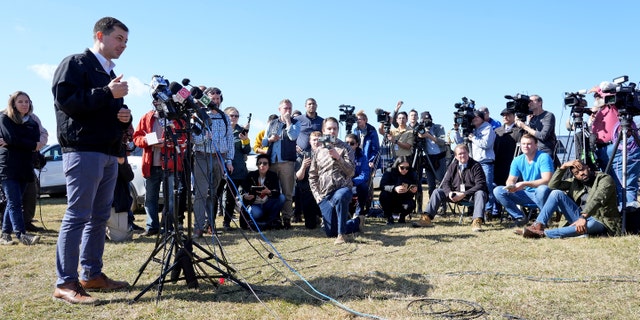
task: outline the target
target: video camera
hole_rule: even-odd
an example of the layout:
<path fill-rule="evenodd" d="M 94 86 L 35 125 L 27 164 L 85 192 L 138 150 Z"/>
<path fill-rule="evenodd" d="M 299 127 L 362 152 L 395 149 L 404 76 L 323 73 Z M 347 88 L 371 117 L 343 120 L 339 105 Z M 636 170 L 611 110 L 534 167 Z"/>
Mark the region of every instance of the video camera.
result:
<path fill-rule="evenodd" d="M 580 90 L 576 92 L 565 92 L 564 104 L 565 108 L 571 108 L 571 114 L 576 128 L 581 128 L 584 122 L 582 118 L 585 113 L 589 115 L 592 114 L 591 110 L 587 107 L 588 103 L 584 98 L 587 90 Z"/>
<path fill-rule="evenodd" d="M 429 131 L 433 123 L 431 116 L 429 112 L 423 112 L 421 115 L 421 121 L 417 123 L 417 125 L 413 128 L 413 132 L 416 137 L 419 134 L 423 134 L 428 131 Z"/>
<path fill-rule="evenodd" d="M 506 103 L 506 108 L 513 112 L 520 121 L 525 121 L 527 115 L 531 114 L 531 111 L 529 109 L 530 98 L 528 95 L 520 94 L 519 93 L 514 96 L 508 95 L 504 95 L 505 99 L 513 100 Z"/>
<path fill-rule="evenodd" d="M 466 97 L 462 97 L 462 103 L 455 103 L 453 107 L 457 109 L 454 113 L 454 122 L 459 125 L 462 130 L 462 135 L 465 137 L 473 132 L 473 128 L 472 121 L 474 117 L 475 105 L 475 100 L 470 100 Z"/>
<path fill-rule="evenodd" d="M 633 116 L 640 115 L 640 92 L 636 88 L 636 84 L 632 82 L 627 85 L 624 84 L 628 82 L 628 77 L 627 75 L 612 79 L 616 86 L 612 88 L 603 90 L 604 93 L 612 93 L 612 95 L 607 96 L 603 99 L 605 104 L 614 104 L 618 110 L 620 114 Z"/>
<path fill-rule="evenodd" d="M 344 113 L 340 115 L 339 116 L 339 122 L 343 123 L 344 121 L 347 134 L 351 133 L 351 129 L 354 123 L 356 123 L 357 119 L 357 118 L 353 113 L 355 106 L 347 105 L 343 104 L 339 106 L 339 110 Z"/>
<path fill-rule="evenodd" d="M 382 123 L 383 125 L 384 131 L 386 135 L 390 132 L 391 122 L 390 112 L 384 110 L 377 108 L 379 109 L 375 109 L 375 112 L 377 116 L 377 122 Z"/>

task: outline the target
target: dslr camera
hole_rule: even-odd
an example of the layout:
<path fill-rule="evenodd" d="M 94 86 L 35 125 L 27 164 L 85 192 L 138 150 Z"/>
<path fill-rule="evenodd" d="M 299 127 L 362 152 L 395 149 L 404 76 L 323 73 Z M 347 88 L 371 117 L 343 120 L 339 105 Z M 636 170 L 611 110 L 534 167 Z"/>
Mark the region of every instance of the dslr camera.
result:
<path fill-rule="evenodd" d="M 331 149 L 333 144 L 336 142 L 336 138 L 334 136 L 330 135 L 324 135 L 320 137 L 319 136 L 318 141 L 322 143 L 325 148 Z"/>
<path fill-rule="evenodd" d="M 604 99 L 605 104 L 614 104 L 618 110 L 620 114 L 625 114 L 635 116 L 640 114 L 640 92 L 636 88 L 636 84 L 632 82 L 627 85 L 624 84 L 628 82 L 628 76 L 626 75 L 613 79 L 613 83 L 617 86 L 602 91 L 605 93 L 612 93 L 612 95 L 606 96 Z"/>
<path fill-rule="evenodd" d="M 511 100 L 506 102 L 506 108 L 513 112 L 520 121 L 526 121 L 526 116 L 532 113 L 529 109 L 530 98 L 528 95 L 520 94 L 519 93 L 513 96 L 509 95 L 504 95 L 505 99 Z"/>
<path fill-rule="evenodd" d="M 473 132 L 473 128 L 472 121 L 474 117 L 475 105 L 475 100 L 470 100 L 466 97 L 462 97 L 462 102 L 453 104 L 456 111 L 454 111 L 454 122 L 459 125 L 462 130 L 462 135 L 465 137 Z"/>

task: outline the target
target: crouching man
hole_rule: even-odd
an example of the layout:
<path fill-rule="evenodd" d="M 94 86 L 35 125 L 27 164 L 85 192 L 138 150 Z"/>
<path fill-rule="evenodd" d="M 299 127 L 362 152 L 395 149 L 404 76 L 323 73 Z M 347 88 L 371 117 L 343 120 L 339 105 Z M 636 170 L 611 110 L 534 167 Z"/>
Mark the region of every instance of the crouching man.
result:
<path fill-rule="evenodd" d="M 345 235 L 359 231 L 364 224 L 364 216 L 349 219 L 349 204 L 352 198 L 352 179 L 355 170 L 354 161 L 354 152 L 349 145 L 337 139 L 338 133 L 338 120 L 332 117 L 324 119 L 322 128 L 324 136 L 319 140 L 324 144 L 313 153 L 309 174 L 309 183 L 314 196 L 321 210 L 326 235 L 330 237 L 337 237 L 334 244 L 341 244 L 346 242 Z"/>
<path fill-rule="evenodd" d="M 574 237 L 586 234 L 591 235 L 618 235 L 621 231 L 621 219 L 617 207 L 616 185 L 612 177 L 602 172 L 596 172 L 579 160 L 572 160 L 561 165 L 555 172 L 548 186 L 552 189 L 536 221 L 530 226 L 523 229 L 522 233 L 525 238 L 539 238 L 543 237 L 556 238 Z M 557 209 L 563 213 L 567 221 L 567 226 L 549 230 L 545 230 L 548 222 Z M 573 177 L 566 180 L 562 179 L 567 169 L 571 170 Z"/>
<path fill-rule="evenodd" d="M 466 144 L 458 144 L 454 150 L 455 158 L 448 167 L 442 182 L 442 188 L 436 189 L 431 196 L 425 212 L 421 217 L 419 221 L 413 223 L 413 227 L 429 227 L 433 225 L 431 221 L 444 201 L 455 203 L 465 200 L 474 203 L 474 208 L 472 224 L 472 231 L 481 231 L 483 222 L 484 207 L 488 199 L 488 192 L 485 174 L 480 163 L 469 157 L 469 150 Z"/>

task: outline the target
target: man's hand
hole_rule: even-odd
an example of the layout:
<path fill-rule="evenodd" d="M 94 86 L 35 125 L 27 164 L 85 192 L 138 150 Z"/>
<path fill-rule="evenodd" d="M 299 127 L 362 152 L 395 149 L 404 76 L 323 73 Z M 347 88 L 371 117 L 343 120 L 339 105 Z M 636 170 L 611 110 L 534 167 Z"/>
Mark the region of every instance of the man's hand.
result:
<path fill-rule="evenodd" d="M 282 119 L 285 123 L 287 126 L 288 127 L 291 123 L 291 114 L 290 112 L 286 112 L 283 116 L 282 114 Z"/>
<path fill-rule="evenodd" d="M 571 160 L 564 163 L 560 166 L 560 169 L 567 169 L 571 167 L 575 167 L 580 166 L 580 162 L 576 159 L 575 160 Z"/>
<path fill-rule="evenodd" d="M 228 173 L 231 174 L 232 174 L 234 169 L 232 164 L 231 163 L 227 163 L 226 165 Z"/>
<path fill-rule="evenodd" d="M 337 152 L 335 148 L 331 148 L 333 149 L 329 149 L 328 151 L 331 157 L 335 160 L 339 160 L 341 157 L 339 153 Z"/>
<path fill-rule="evenodd" d="M 451 192 L 450 196 L 449 194 L 449 199 L 453 202 L 458 202 L 464 199 L 465 198 L 465 194 L 460 192 Z"/>
<path fill-rule="evenodd" d="M 270 143 L 273 143 L 280 140 L 280 136 L 276 134 L 271 135 L 268 139 L 269 144 Z"/>
<path fill-rule="evenodd" d="M 580 218 L 570 225 L 576 227 L 576 232 L 579 234 L 585 234 L 587 231 L 587 220 L 585 219 L 581 216 Z"/>
<path fill-rule="evenodd" d="M 399 101 L 398 101 L 396 106 L 395 109 L 396 114 L 399 111 L 403 104 L 403 101 L 401 100 Z"/>
<path fill-rule="evenodd" d="M 121 108 L 118 113 L 117 116 L 119 121 L 123 123 L 128 123 L 131 119 L 131 110 L 130 110 L 127 108 Z"/>
<path fill-rule="evenodd" d="M 302 167 L 305 169 L 309 167 L 311 163 L 311 158 L 307 157 L 306 156 L 302 162 Z"/>
<path fill-rule="evenodd" d="M 117 99 L 122 98 L 128 94 L 128 85 L 126 81 L 121 81 L 122 77 L 123 79 L 123 74 L 122 74 L 112 80 L 111 81 L 108 85 L 109 88 L 113 96 L 113 97 Z"/>

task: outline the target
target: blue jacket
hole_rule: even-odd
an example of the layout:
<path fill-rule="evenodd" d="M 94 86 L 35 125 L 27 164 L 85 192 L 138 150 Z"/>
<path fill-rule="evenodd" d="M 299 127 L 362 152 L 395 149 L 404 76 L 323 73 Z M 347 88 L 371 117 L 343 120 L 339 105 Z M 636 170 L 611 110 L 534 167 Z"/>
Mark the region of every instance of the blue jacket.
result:
<path fill-rule="evenodd" d="M 355 154 L 355 171 L 354 176 L 352 179 L 353 185 L 356 187 L 367 184 L 370 178 L 370 169 L 367 158 L 363 155 L 362 149 L 357 148 Z"/>
<path fill-rule="evenodd" d="M 360 143 L 364 156 L 368 162 L 374 162 L 379 152 L 380 146 L 377 130 L 371 125 L 367 123 L 366 126 L 366 134 L 364 138 Z M 361 136 L 361 131 L 357 126 L 353 131 L 354 134 Z"/>

